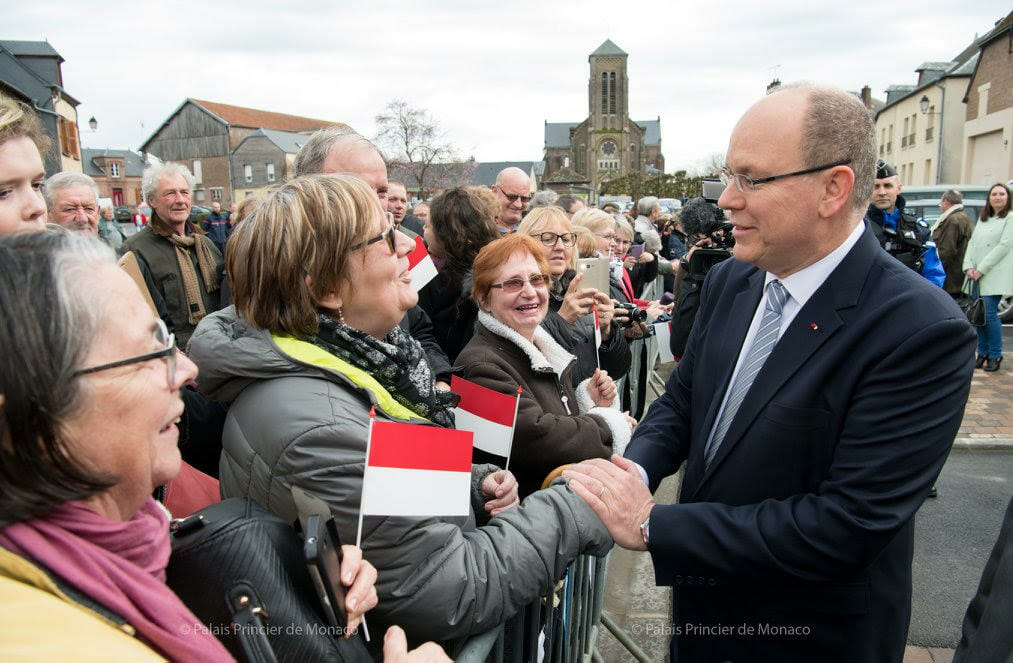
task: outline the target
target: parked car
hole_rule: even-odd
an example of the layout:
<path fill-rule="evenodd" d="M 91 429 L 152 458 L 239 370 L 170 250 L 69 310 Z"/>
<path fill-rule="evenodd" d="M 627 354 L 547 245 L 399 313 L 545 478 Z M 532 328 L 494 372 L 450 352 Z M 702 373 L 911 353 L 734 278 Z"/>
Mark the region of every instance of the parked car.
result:
<path fill-rule="evenodd" d="M 198 205 L 192 205 L 189 220 L 198 225 L 213 211 L 210 208 Z"/>

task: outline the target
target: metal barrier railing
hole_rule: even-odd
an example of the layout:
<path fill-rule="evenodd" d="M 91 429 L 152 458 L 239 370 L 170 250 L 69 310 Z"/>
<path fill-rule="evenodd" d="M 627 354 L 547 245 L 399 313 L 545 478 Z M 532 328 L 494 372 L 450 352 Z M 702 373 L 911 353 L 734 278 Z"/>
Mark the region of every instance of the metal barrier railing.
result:
<path fill-rule="evenodd" d="M 552 590 L 500 627 L 469 639 L 455 657 L 456 663 L 586 663 L 603 660 L 597 650 L 601 625 L 605 625 L 635 659 L 646 663 L 649 659 L 630 637 L 603 610 L 608 558 L 583 555 L 572 562 L 561 580 Z"/>

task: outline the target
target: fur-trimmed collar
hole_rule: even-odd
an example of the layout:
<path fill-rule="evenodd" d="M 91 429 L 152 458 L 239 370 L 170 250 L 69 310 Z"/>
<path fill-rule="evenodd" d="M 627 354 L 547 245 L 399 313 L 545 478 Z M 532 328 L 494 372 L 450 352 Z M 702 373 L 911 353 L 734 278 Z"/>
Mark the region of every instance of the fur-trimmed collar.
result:
<path fill-rule="evenodd" d="M 510 341 L 522 350 L 528 357 L 531 363 L 532 370 L 542 372 L 550 371 L 562 376 L 563 371 L 575 360 L 574 356 L 566 351 L 547 331 L 540 326 L 535 329 L 534 344 L 525 339 L 518 333 L 501 322 L 485 311 L 479 309 L 478 316 L 479 322 L 491 332 Z"/>

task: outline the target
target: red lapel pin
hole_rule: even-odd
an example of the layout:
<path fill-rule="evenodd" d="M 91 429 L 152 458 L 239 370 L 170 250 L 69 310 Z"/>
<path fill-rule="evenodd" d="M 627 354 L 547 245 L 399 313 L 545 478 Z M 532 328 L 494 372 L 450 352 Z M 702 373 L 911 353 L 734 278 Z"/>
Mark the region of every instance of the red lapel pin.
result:
<path fill-rule="evenodd" d="M 812 331 L 818 331 L 819 329 L 818 325 L 814 322 L 810 324 Z"/>

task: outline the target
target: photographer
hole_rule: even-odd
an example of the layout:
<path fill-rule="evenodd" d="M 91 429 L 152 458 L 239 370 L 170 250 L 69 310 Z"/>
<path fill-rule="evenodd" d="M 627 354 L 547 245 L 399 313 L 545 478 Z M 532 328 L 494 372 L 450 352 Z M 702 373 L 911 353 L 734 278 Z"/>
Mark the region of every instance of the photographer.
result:
<path fill-rule="evenodd" d="M 677 358 L 681 358 L 686 346 L 699 303 L 700 289 L 710 268 L 730 257 L 734 240 L 731 235 L 730 226 L 725 219 L 723 211 L 704 198 L 694 198 L 687 203 L 680 217 L 686 236 L 686 243 L 691 247 L 679 262 L 679 271 L 676 281 L 677 303 L 673 316 L 670 344 L 671 353 Z"/>

